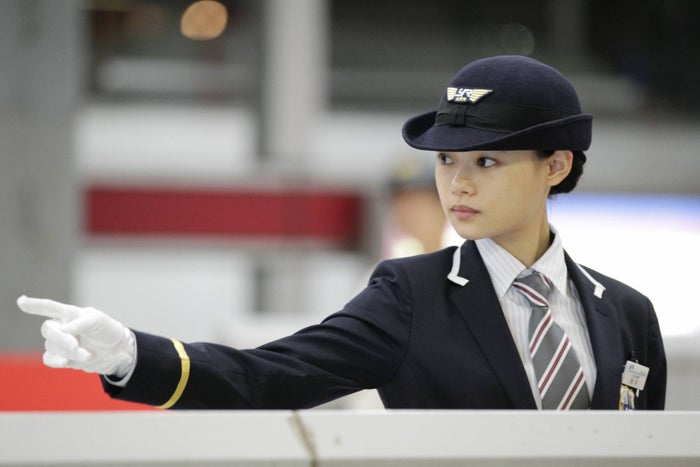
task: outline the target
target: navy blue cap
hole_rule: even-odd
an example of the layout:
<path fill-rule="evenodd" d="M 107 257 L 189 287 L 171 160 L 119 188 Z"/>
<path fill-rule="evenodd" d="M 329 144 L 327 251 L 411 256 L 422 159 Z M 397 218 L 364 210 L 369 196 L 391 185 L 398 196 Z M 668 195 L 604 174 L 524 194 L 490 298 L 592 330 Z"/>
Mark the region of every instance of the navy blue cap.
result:
<path fill-rule="evenodd" d="M 409 119 L 403 126 L 403 137 L 408 144 L 417 149 L 437 151 L 508 150 L 563 150 L 582 151 L 590 148 L 592 132 L 592 115 L 583 113 L 576 91 L 571 83 L 557 70 L 534 59 L 522 56 L 496 56 L 475 61 L 462 68 L 455 76 L 444 91 L 437 109 Z"/>

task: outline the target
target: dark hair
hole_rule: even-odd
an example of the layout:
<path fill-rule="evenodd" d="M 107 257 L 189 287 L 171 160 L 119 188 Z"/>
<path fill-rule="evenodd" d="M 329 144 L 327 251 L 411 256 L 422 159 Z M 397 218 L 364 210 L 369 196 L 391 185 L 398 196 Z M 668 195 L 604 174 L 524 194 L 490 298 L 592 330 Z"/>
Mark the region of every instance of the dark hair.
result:
<path fill-rule="evenodd" d="M 550 191 L 550 196 L 558 194 L 571 192 L 576 186 L 583 172 L 583 167 L 587 159 L 586 154 L 582 151 L 572 151 L 573 155 L 572 167 L 570 172 L 565 179 L 561 181 L 558 185 L 552 187 Z M 538 158 L 545 159 L 551 156 L 556 151 L 543 151 L 536 151 Z"/>

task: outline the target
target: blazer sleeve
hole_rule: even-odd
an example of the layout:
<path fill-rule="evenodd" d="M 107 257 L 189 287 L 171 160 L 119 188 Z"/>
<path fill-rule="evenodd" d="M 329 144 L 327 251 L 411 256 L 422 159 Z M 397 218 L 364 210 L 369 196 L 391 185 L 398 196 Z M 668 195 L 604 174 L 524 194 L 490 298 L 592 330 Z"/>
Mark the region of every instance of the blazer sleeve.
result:
<path fill-rule="evenodd" d="M 208 343 L 185 343 L 136 331 L 137 365 L 125 388 L 115 387 L 102 378 L 104 390 L 114 398 L 169 408 L 184 409 L 294 409 L 311 407 L 366 388 L 376 388 L 390 379 L 402 362 L 408 345 L 411 322 L 410 291 L 402 290 L 401 270 L 385 261 L 376 269 L 367 288 L 353 299 L 340 311 L 326 318 L 322 323 L 305 328 L 296 333 L 253 349 L 239 350 L 223 345 Z"/>

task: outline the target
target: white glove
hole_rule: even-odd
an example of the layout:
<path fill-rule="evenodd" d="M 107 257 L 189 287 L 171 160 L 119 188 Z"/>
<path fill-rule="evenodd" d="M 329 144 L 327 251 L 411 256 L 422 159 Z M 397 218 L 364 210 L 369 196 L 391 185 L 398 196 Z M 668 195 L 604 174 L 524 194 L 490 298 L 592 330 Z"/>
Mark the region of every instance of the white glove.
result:
<path fill-rule="evenodd" d="M 18 308 L 27 313 L 47 317 L 41 328 L 42 335 L 46 340 L 43 361 L 46 366 L 57 368 L 73 368 L 89 372 L 115 376 L 120 379 L 128 374 L 134 362 L 135 354 L 135 338 L 132 331 L 104 313 L 94 308 L 82 308 L 46 299 L 29 298 L 23 295 L 17 299 Z"/>

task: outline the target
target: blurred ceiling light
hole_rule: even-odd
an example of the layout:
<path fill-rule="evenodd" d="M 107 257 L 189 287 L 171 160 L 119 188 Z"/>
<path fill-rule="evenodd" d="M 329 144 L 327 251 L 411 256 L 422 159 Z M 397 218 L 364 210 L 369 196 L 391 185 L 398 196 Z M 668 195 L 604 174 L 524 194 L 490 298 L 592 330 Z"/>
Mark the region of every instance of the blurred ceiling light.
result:
<path fill-rule="evenodd" d="M 181 20 L 181 31 L 184 36 L 190 39 L 197 40 L 210 40 L 220 36 L 223 32 L 226 26 L 228 18 L 228 13 L 225 6 L 216 1 L 202 0 L 191 4 L 184 13 Z"/>
<path fill-rule="evenodd" d="M 529 56 L 534 53 L 536 41 L 533 32 L 526 26 L 519 23 L 510 23 L 503 26 L 500 30 L 500 43 L 506 54 L 517 54 Z"/>

